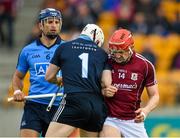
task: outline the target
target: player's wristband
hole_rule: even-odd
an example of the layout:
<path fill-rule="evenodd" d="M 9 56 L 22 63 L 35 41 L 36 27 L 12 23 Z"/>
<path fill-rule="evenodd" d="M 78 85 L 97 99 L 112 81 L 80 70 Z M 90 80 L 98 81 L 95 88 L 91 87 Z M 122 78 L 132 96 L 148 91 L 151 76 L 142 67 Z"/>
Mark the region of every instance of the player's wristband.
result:
<path fill-rule="evenodd" d="M 146 116 L 144 112 L 141 112 L 142 116 L 143 115 L 145 121 L 146 117 Z"/>
<path fill-rule="evenodd" d="M 21 93 L 21 90 L 17 89 L 19 90 L 15 90 L 14 93 L 14 95 L 17 94 Z"/>

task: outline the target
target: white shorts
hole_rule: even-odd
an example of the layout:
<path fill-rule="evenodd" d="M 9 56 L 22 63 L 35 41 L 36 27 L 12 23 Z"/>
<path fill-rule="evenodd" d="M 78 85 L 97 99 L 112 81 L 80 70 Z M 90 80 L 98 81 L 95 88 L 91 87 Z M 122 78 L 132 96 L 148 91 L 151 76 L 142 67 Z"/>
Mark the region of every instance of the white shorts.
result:
<path fill-rule="evenodd" d="M 139 123 L 135 123 L 134 120 L 122 120 L 117 118 L 107 117 L 104 123 L 104 125 L 108 125 L 116 128 L 123 136 L 123 137 L 128 138 L 126 137 L 130 138 L 128 137 L 136 138 L 134 137 L 148 138 L 148 136 L 145 129 L 144 124 L 144 122 Z"/>

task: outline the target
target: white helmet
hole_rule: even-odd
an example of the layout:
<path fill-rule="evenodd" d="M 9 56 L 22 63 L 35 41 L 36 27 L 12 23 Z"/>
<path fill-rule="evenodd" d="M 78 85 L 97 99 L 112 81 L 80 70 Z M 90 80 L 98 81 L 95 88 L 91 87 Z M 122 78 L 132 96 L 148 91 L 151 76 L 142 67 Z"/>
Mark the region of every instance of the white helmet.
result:
<path fill-rule="evenodd" d="M 83 29 L 81 33 L 82 34 L 89 36 L 93 42 L 94 41 L 100 48 L 103 44 L 104 42 L 104 35 L 102 29 L 98 26 L 94 24 L 87 24 Z"/>

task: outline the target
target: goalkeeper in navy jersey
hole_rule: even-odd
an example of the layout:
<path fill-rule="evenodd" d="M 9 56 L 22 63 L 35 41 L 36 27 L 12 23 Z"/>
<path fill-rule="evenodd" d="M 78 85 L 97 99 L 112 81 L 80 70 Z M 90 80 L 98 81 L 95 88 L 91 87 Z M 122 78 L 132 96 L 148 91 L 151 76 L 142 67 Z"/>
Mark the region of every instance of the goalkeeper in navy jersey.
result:
<path fill-rule="evenodd" d="M 41 36 L 34 41 L 23 48 L 20 52 L 17 65 L 16 70 L 13 76 L 14 101 L 20 102 L 24 100 L 24 94 L 22 90 L 23 88 L 23 80 L 28 70 L 30 74 L 30 84 L 29 95 L 36 95 L 54 93 L 58 92 L 63 92 L 62 88 L 59 89 L 58 85 L 50 83 L 45 80 L 45 74 L 50 61 L 55 51 L 59 45 L 63 42 L 59 36 L 62 24 L 62 17 L 60 11 L 50 8 L 48 8 L 41 11 L 39 15 L 39 27 L 41 31 Z M 25 102 L 24 111 L 21 123 L 20 130 L 20 137 L 35 137 L 44 136 L 47 130 L 49 124 L 60 102 L 61 98 L 57 97 L 55 100 L 50 112 L 47 112 L 46 109 L 51 99 L 51 98 L 32 99 Z M 61 76 L 61 72 L 58 72 L 57 76 L 60 83 L 62 78 Z"/>
<path fill-rule="evenodd" d="M 106 117 L 106 108 L 103 97 L 101 93 L 101 75 L 104 68 L 106 64 L 107 59 L 107 55 L 105 51 L 101 47 L 104 41 L 104 35 L 101 29 L 97 25 L 93 24 L 89 24 L 85 26 L 80 35 L 77 39 L 61 44 L 57 49 L 50 63 L 51 63 L 48 69 L 46 74 L 46 78 L 49 82 L 56 83 L 57 81 L 56 73 L 61 69 L 62 73 L 64 89 L 64 95 L 58 110 L 55 114 L 46 134 L 47 137 L 66 137 L 77 128 L 81 128 L 84 132 L 84 136 L 96 137 L 101 130 Z"/>

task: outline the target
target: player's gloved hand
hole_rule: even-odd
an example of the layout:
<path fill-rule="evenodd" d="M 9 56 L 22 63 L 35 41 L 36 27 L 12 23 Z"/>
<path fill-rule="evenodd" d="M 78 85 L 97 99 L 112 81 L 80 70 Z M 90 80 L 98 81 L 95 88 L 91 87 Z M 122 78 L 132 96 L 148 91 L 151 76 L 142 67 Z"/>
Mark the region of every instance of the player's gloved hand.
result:
<path fill-rule="evenodd" d="M 24 97 L 25 96 L 23 92 L 20 90 L 15 90 L 13 96 L 14 101 L 19 102 L 21 102 L 25 100 Z"/>
<path fill-rule="evenodd" d="M 148 113 L 145 109 L 146 108 L 140 108 L 136 110 L 135 113 L 136 113 L 135 122 L 138 123 L 142 122 L 147 118 L 145 117 L 149 114 Z"/>
<path fill-rule="evenodd" d="M 115 93 L 116 93 L 118 89 L 114 86 L 110 85 L 111 86 L 108 86 L 102 89 L 102 94 L 107 97 L 113 97 Z"/>

